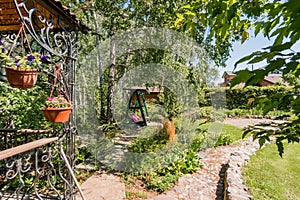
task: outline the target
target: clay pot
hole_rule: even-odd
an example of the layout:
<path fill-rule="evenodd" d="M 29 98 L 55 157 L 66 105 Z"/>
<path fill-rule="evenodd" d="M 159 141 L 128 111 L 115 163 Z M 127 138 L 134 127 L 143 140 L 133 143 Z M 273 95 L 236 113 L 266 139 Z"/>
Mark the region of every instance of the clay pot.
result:
<path fill-rule="evenodd" d="M 8 81 L 13 88 L 24 88 L 22 89 L 32 88 L 35 86 L 37 79 L 38 73 L 39 73 L 37 69 L 26 69 L 14 68 L 6 66 L 5 65 L 6 74 Z"/>
<path fill-rule="evenodd" d="M 72 110 L 72 107 L 60 108 L 55 108 L 45 107 L 47 108 L 42 108 L 42 110 L 46 119 L 52 122 L 65 122 L 69 120 L 69 117 Z"/>

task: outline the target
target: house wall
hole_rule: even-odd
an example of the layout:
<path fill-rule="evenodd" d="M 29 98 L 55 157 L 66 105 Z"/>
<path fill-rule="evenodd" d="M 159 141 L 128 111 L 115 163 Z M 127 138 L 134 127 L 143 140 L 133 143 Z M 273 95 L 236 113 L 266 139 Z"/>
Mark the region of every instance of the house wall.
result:
<path fill-rule="evenodd" d="M 224 83 L 221 84 L 221 86 L 225 86 L 229 85 L 232 79 L 236 77 L 234 75 L 230 75 L 226 74 L 222 77 L 224 77 Z"/>

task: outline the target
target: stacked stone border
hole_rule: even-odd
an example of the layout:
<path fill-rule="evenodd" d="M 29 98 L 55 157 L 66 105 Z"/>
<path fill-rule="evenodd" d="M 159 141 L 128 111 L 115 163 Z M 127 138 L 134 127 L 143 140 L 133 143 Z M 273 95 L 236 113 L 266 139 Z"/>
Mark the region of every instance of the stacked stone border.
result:
<path fill-rule="evenodd" d="M 245 200 L 252 199 L 252 197 L 249 193 L 249 188 L 244 185 L 243 183 L 242 172 L 242 168 L 245 164 L 249 162 L 251 156 L 254 155 L 259 148 L 259 145 L 257 141 L 253 141 L 252 137 L 250 137 L 246 140 L 241 142 L 241 146 L 240 144 L 235 150 L 231 152 L 228 162 L 227 169 L 225 173 L 224 182 L 224 200 Z"/>

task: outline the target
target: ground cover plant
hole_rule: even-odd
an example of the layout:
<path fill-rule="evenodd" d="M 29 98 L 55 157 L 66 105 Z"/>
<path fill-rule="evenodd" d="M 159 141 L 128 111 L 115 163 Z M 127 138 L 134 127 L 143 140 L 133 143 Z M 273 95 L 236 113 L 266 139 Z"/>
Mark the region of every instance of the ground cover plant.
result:
<path fill-rule="evenodd" d="M 127 185 L 132 185 L 136 182 L 142 182 L 147 190 L 148 190 L 160 193 L 167 190 L 172 187 L 181 175 L 189 173 L 196 172 L 201 166 L 201 161 L 197 153 L 201 151 L 201 149 L 223 145 L 227 145 L 232 143 L 237 140 L 241 139 L 243 130 L 240 128 L 225 124 L 223 127 L 222 132 L 214 142 L 207 145 L 207 137 L 211 137 L 213 134 L 212 133 L 208 134 L 208 130 L 213 131 L 215 130 L 209 128 L 212 126 L 219 126 L 222 124 L 215 122 L 206 122 L 208 123 L 201 124 L 190 146 L 185 149 L 177 148 L 182 151 L 177 159 L 172 161 L 169 165 L 158 168 L 153 171 L 146 173 L 123 173 L 123 179 Z M 172 144 L 168 143 L 168 137 L 165 133 L 161 132 L 156 134 L 151 137 L 143 138 L 134 140 L 127 150 L 140 153 L 146 152 L 148 153 L 165 147 L 169 148 L 173 147 L 177 145 L 181 146 L 183 144 Z M 126 193 L 130 196 L 134 196 L 136 193 L 130 190 Z"/>
<path fill-rule="evenodd" d="M 298 143 L 294 144 L 288 144 L 285 141 L 284 146 L 286 147 L 282 159 L 278 154 L 276 145 L 272 143 L 259 151 L 258 151 L 256 155 L 251 157 L 250 161 L 248 165 L 244 166 L 243 173 L 243 179 L 246 185 L 250 188 L 250 192 L 254 199 L 261 200 L 269 200 L 267 199 L 277 200 L 300 199 L 300 187 L 299 183 L 300 173 L 299 162 L 300 164 L 300 158 L 299 154 L 300 146 Z"/>
<path fill-rule="evenodd" d="M 190 148 L 185 144 L 177 143 L 173 143 L 168 141 L 168 135 L 163 132 L 159 132 L 151 137 L 138 139 L 134 140 L 131 145 L 129 145 L 128 149 L 130 152 L 141 153 L 152 153 L 160 149 L 169 148 L 173 151 L 169 152 L 171 157 L 167 156 L 163 162 L 169 163 L 150 171 L 143 173 L 125 173 L 124 177 L 127 177 L 124 179 L 138 179 L 142 181 L 145 185 L 146 189 L 158 192 L 162 192 L 172 187 L 181 175 L 194 172 L 201 167 L 200 159 L 197 153 L 199 151 L 201 142 L 201 138 L 195 138 L 192 143 Z M 165 161 L 171 158 L 172 160 L 171 162 Z"/>

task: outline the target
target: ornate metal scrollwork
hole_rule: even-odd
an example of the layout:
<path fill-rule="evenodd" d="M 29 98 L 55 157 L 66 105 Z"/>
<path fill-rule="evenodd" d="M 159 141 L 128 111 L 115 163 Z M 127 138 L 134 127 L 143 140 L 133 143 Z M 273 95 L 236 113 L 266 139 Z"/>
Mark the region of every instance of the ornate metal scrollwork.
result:
<path fill-rule="evenodd" d="M 52 143 L 4 160 L 0 160 L 0 199 L 29 199 L 33 198 L 44 199 L 52 198 L 57 199 L 74 199 L 75 189 L 74 182 L 71 177 L 59 152 L 59 146 L 63 144 L 67 157 L 68 161 L 74 168 L 75 162 L 75 137 L 76 133 L 74 113 L 70 121 L 64 124 L 63 128 L 48 135 L 52 137 L 56 136 L 60 138 L 58 143 Z M 35 47 L 42 50 L 46 54 L 50 56 L 49 62 L 53 66 L 43 70 L 45 74 L 52 78 L 56 76 L 53 65 L 60 65 L 62 68 L 61 74 L 62 76 L 61 80 L 67 88 L 61 88 L 60 94 L 67 93 L 75 105 L 75 63 L 78 53 L 78 34 L 74 28 L 74 24 L 67 22 L 71 19 L 63 19 L 56 11 L 49 9 L 44 9 L 44 6 L 48 6 L 44 0 L 13 0 L 16 9 L 21 21 L 24 25 L 29 36 L 31 48 Z M 28 142 L 23 136 L 0 132 L 0 144 L 6 144 L 2 147 L 0 147 L 0 151 Z M 4 39 L 8 44 L 13 42 L 15 38 L 15 33 L 0 33 L 0 40 Z M 39 139 L 44 136 L 41 134 L 32 134 L 32 139 L 30 135 L 30 140 Z M 50 88 L 53 83 L 50 78 L 46 83 Z"/>
<path fill-rule="evenodd" d="M 38 5 L 39 1 L 23 1 L 19 4 L 17 0 L 13 0 L 21 20 L 25 24 L 26 29 L 38 44 L 52 54 L 61 58 L 61 59 L 70 58 L 76 60 L 78 44 L 77 41 L 77 33 L 70 30 L 64 22 L 63 24 L 60 16 L 56 16 L 56 18 L 50 14 L 49 18 L 47 20 L 47 15 L 37 7 L 33 7 Z"/>
<path fill-rule="evenodd" d="M 0 177 L 0 199 L 3 200 L 14 198 L 15 199 L 25 199 L 30 197 L 30 199 L 34 197 L 38 199 L 73 199 L 76 191 L 71 177 L 63 159 L 60 153 L 61 143 L 65 143 L 63 138 L 62 141 L 55 142 L 32 150 L 30 151 L 2 161 L 0 163 L 5 165 L 0 167 L 0 176 L 5 171 L 4 177 Z M 74 156 L 71 153 L 70 158 Z M 64 148 L 68 148 L 64 144 Z"/>

